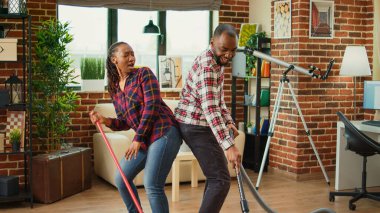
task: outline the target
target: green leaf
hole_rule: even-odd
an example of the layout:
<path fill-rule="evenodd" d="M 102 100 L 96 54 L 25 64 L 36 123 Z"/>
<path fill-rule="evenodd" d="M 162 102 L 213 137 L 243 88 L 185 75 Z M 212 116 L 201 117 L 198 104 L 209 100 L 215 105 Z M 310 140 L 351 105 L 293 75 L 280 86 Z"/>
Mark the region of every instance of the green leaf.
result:
<path fill-rule="evenodd" d="M 33 123 L 36 127 L 36 133 L 38 137 L 47 138 L 47 143 L 55 146 L 69 131 L 68 125 L 70 125 L 70 113 L 75 110 L 77 101 L 79 100 L 79 96 L 66 86 L 70 83 L 75 82 L 75 70 L 71 69 L 72 60 L 67 49 L 67 45 L 73 40 L 73 36 L 69 32 L 69 24 L 58 21 L 53 19 L 43 22 L 36 33 L 35 56 L 33 63 L 33 80 L 32 84 L 33 92 L 33 102 L 32 106 L 33 114 Z"/>

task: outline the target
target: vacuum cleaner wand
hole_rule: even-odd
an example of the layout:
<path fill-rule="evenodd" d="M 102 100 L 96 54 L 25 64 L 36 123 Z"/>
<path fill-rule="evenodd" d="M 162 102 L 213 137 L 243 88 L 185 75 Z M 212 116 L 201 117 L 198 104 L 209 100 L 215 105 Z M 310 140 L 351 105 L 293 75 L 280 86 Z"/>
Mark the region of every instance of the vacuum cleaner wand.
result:
<path fill-rule="evenodd" d="M 245 197 L 245 193 L 244 192 L 242 179 L 241 174 L 237 169 L 235 169 L 236 171 L 238 184 L 240 199 L 241 208 L 243 213 L 248 213 L 249 211 L 249 209 L 247 201 Z"/>
<path fill-rule="evenodd" d="M 116 164 L 117 168 L 120 173 L 124 183 L 125 183 L 127 189 L 139 213 L 143 213 L 143 211 L 132 189 L 128 182 L 128 181 L 123 172 L 118 161 L 110 144 L 99 122 L 96 122 L 96 125 L 101 133 L 102 136 L 112 157 L 115 164 Z"/>
<path fill-rule="evenodd" d="M 268 213 L 277 213 L 269 207 L 261 197 L 254 186 L 253 185 L 249 178 L 249 177 L 246 172 L 242 164 L 240 167 L 240 172 L 245 180 L 252 194 L 262 208 Z"/>

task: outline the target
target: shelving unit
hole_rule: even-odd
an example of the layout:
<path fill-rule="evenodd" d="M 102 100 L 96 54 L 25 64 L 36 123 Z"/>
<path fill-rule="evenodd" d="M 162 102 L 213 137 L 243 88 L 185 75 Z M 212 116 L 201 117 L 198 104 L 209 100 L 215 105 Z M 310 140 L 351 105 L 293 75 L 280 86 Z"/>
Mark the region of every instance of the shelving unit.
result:
<path fill-rule="evenodd" d="M 32 80 L 31 67 L 31 16 L 24 14 L 0 14 L 0 25 L 6 25 L 22 23 L 22 59 L 20 60 L 8 62 L 6 63 L 22 63 L 22 87 L 23 94 L 21 103 L 11 104 L 4 107 L 8 110 L 17 111 L 25 111 L 26 115 L 24 134 L 24 148 L 18 152 L 14 152 L 9 148 L 4 147 L 4 150 L 0 150 L 0 155 L 18 155 L 22 154 L 24 158 L 24 188 L 18 195 L 12 196 L 0 196 L 0 203 L 20 201 L 29 201 L 32 208 L 33 206 L 33 198 L 31 177 L 32 175 L 32 166 L 31 162 L 32 156 L 32 130 L 31 126 L 32 120 L 32 90 L 30 85 Z"/>
<path fill-rule="evenodd" d="M 258 58 L 256 76 L 235 75 L 233 74 L 239 72 L 233 70 L 232 85 L 232 109 L 231 113 L 234 120 L 236 119 L 236 110 L 238 106 L 243 106 L 244 130 L 246 137 L 243 162 L 244 167 L 254 170 L 255 172 L 259 172 L 267 138 L 267 135 L 262 135 L 261 132 L 260 120 L 262 116 L 268 117 L 268 123 L 269 125 L 270 111 L 270 106 L 261 106 L 260 94 L 264 88 L 268 88 L 270 92 L 270 78 L 265 78 L 261 77 L 262 58 Z M 237 98 L 236 96 L 237 82 L 239 78 L 244 78 L 244 96 L 253 94 L 254 90 L 256 95 L 254 106 L 243 103 L 236 102 Z M 270 38 L 258 39 L 258 51 L 268 54 L 270 54 Z M 254 117 L 254 124 L 257 131 L 251 133 L 247 131 L 247 123 L 251 121 Z M 233 69 L 241 69 L 240 73 L 245 72 L 246 67 L 243 65 L 233 65 Z M 238 50 L 238 54 L 242 54 L 243 50 Z M 264 169 L 265 171 L 267 170 L 268 160 Z"/>

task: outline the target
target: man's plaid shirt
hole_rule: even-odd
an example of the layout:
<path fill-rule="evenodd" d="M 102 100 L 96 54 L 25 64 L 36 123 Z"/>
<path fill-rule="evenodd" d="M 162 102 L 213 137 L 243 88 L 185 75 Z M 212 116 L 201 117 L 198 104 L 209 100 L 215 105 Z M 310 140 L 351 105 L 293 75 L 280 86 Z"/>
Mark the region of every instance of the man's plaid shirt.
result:
<path fill-rule="evenodd" d="M 142 142 L 142 148 L 145 149 L 152 143 L 161 137 L 173 126 L 179 126 L 171 110 L 163 101 L 160 95 L 159 84 L 154 74 L 149 68 L 143 67 L 131 72 L 126 80 L 124 90 L 120 90 L 118 84 L 116 94 L 112 95 L 113 103 L 116 111 L 117 119 L 112 119 L 111 129 L 116 130 L 127 130 L 131 128 L 136 132 L 133 141 Z"/>
<path fill-rule="evenodd" d="M 207 49 L 198 56 L 193 63 L 192 68 L 189 72 L 186 82 L 182 90 L 179 105 L 175 111 L 176 118 L 179 122 L 187 124 L 205 126 L 209 126 L 220 145 L 224 149 L 228 149 L 233 143 L 233 138 L 229 136 L 229 131 L 227 127 L 227 123 L 233 123 L 233 120 L 228 109 L 227 108 L 224 99 L 224 94 L 223 90 L 224 78 L 223 67 L 217 64 L 213 53 L 211 49 Z"/>

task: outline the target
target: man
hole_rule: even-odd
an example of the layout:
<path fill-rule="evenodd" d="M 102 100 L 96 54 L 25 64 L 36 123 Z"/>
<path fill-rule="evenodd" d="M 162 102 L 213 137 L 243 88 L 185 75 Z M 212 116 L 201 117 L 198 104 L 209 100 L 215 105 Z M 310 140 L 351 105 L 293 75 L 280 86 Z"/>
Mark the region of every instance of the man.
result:
<path fill-rule="evenodd" d="M 199 212 L 202 213 L 215 213 L 219 212 L 229 191 L 230 185 L 230 177 L 225 156 L 223 150 L 226 150 L 228 161 L 232 163 L 233 167 L 239 168 L 241 160 L 241 156 L 238 150 L 234 145 L 233 137 L 237 137 L 238 133 L 229 111 L 226 106 L 224 100 L 223 86 L 224 78 L 224 66 L 228 64 L 234 56 L 237 48 L 237 35 L 235 29 L 231 25 L 225 24 L 221 24 L 215 30 L 209 48 L 200 54 L 194 61 L 181 94 L 181 99 L 178 106 L 175 111 L 176 117 L 180 124 L 180 128 L 183 138 L 194 154 L 197 159 L 206 178 L 206 183 L 203 200 Z M 229 130 L 233 130 L 234 136 L 229 134 Z"/>

